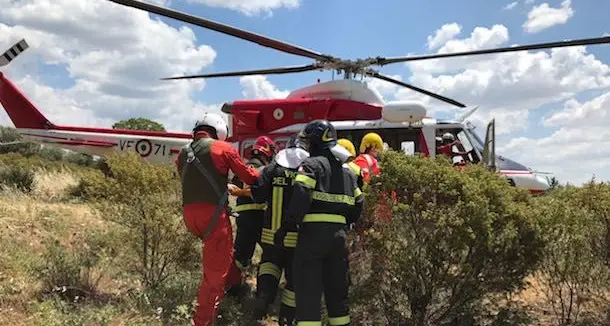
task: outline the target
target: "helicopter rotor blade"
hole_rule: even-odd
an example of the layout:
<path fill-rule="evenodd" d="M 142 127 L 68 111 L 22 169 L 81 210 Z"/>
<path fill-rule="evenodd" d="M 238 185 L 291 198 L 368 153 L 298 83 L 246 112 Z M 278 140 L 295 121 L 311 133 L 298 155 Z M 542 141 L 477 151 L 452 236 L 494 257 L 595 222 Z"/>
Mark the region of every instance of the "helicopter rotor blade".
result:
<path fill-rule="evenodd" d="M 455 100 L 445 97 L 441 95 L 430 92 L 426 90 L 403 82 L 389 77 L 381 74 L 375 71 L 370 70 L 366 73 L 373 77 L 401 86 L 406 87 L 412 90 L 422 93 L 439 100 L 462 108 L 466 108 L 466 105 Z"/>
<path fill-rule="evenodd" d="M 453 57 L 476 55 L 513 52 L 522 51 L 541 49 L 555 48 L 577 46 L 603 44 L 610 43 L 610 36 L 593 38 L 545 43 L 507 47 L 491 49 L 479 50 L 462 52 L 435 54 L 403 57 L 383 58 L 377 58 L 377 62 L 374 64 L 382 66 L 395 63 L 442 58 Z"/>
<path fill-rule="evenodd" d="M 232 36 L 283 52 L 306 57 L 320 61 L 329 61 L 335 58 L 331 56 L 325 55 L 308 49 L 270 38 L 231 26 L 166 8 L 134 0 L 107 0 L 115 3 L 149 12 L 208 29 L 221 33 Z"/>
<path fill-rule="evenodd" d="M 308 65 L 287 67 L 264 69 L 242 71 L 228 72 L 205 74 L 185 76 L 172 77 L 162 78 L 162 80 L 176 80 L 183 79 L 206 78 L 231 77 L 241 76 L 258 75 L 283 74 L 294 73 L 311 71 L 319 69 L 319 66 L 312 64 Z"/>

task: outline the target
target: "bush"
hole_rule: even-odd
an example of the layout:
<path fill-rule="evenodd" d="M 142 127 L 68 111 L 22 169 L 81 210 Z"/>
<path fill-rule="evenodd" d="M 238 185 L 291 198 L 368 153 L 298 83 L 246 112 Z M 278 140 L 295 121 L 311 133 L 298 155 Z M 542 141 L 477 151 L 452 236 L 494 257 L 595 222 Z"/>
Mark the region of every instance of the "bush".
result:
<path fill-rule="evenodd" d="M 42 289 L 44 294 L 54 294 L 64 299 L 74 302 L 82 298 L 91 298 L 98 295 L 98 285 L 103 275 L 100 266 L 103 259 L 114 257 L 106 253 L 111 244 L 107 241 L 112 238 L 105 233 L 93 232 L 87 236 L 84 242 L 76 244 L 71 248 L 61 244 L 59 240 L 55 239 L 50 240 L 46 246 L 46 252 L 43 258 L 45 264 L 38 269 L 43 288 Z"/>
<path fill-rule="evenodd" d="M 32 191 L 34 183 L 34 172 L 24 167 L 10 167 L 0 170 L 0 186 L 17 189 L 24 192 L 28 192 Z"/>
<path fill-rule="evenodd" d="M 197 239 L 187 232 L 183 224 L 181 214 L 181 187 L 171 167 L 155 164 L 144 160 L 134 153 L 121 153 L 108 158 L 108 164 L 112 170 L 114 177 L 106 177 L 100 172 L 85 177 L 78 190 L 87 197 L 99 201 L 95 205 L 101 213 L 103 218 L 121 225 L 125 233 L 121 253 L 131 263 L 126 267 L 135 272 L 146 287 L 153 288 L 157 287 L 170 275 L 183 269 L 190 270 L 198 269 L 200 246 Z"/>
<path fill-rule="evenodd" d="M 32 143 L 25 141 L 17 131 L 15 128 L 0 126 L 0 154 L 15 153 L 27 158 L 34 157 L 53 162 L 63 161 L 82 166 L 97 168 L 98 163 L 93 158 L 91 155 L 75 152 L 65 150 L 61 148 L 49 146 L 41 146 L 40 144 Z"/>
<path fill-rule="evenodd" d="M 524 278 L 536 268 L 541 258 L 543 244 L 533 219 L 535 208 L 529 195 L 522 190 L 512 187 L 502 178 L 478 166 L 470 166 L 460 170 L 444 160 L 406 156 L 390 150 L 382 158 L 383 172 L 379 178 L 374 178 L 365 192 L 366 205 L 363 220 L 374 226 L 364 233 L 364 245 L 372 256 L 371 273 L 353 287 L 354 305 L 354 318 L 360 324 L 396 324 L 402 321 L 409 325 L 475 325 L 482 322 L 484 302 L 495 296 L 508 294 L 524 286 Z M 378 220 L 391 211 L 392 221 L 382 222 Z M 388 198 L 392 190 L 396 193 L 397 202 Z"/>
<path fill-rule="evenodd" d="M 608 224 L 610 216 L 610 189 L 608 185 L 592 182 L 581 188 L 571 187 L 556 190 L 549 196 L 539 200 L 541 223 L 545 244 L 544 258 L 539 274 L 539 280 L 543 282 L 544 293 L 556 319 L 558 325 L 570 325 L 596 316 L 589 316 L 596 313 L 591 306 L 597 304 L 610 305 L 609 301 L 603 299 L 610 290 L 610 266 L 607 261 L 608 243 Z M 600 303 L 597 299 L 602 299 Z"/>

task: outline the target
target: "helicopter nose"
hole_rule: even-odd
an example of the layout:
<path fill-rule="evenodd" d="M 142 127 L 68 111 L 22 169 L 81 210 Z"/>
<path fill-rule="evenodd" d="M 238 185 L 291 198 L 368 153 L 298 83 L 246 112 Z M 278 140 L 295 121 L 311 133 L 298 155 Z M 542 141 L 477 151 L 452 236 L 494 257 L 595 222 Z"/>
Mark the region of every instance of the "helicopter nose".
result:
<path fill-rule="evenodd" d="M 542 190 L 546 190 L 550 189 L 550 185 L 548 180 L 547 178 L 537 174 L 534 174 L 537 185 L 541 188 L 538 189 Z"/>

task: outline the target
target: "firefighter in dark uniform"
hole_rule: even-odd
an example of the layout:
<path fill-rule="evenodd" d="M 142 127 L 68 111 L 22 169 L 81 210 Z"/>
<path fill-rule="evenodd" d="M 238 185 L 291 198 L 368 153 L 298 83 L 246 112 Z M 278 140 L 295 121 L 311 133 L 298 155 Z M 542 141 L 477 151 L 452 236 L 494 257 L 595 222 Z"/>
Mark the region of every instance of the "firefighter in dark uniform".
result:
<path fill-rule="evenodd" d="M 255 203 L 250 196 L 241 194 L 237 191 L 232 191 L 231 194 L 238 194 L 234 211 L 240 215 L 236 219 L 237 229 L 234 247 L 234 262 L 228 276 L 227 281 L 228 295 L 237 296 L 244 294 L 246 287 L 242 286 L 242 275 L 246 268 L 250 266 L 251 260 L 255 250 L 256 244 L 260 241 L 265 209 L 266 207 L 264 203 Z M 261 170 L 274 159 L 276 151 L 276 147 L 274 142 L 267 136 L 261 136 L 256 139 L 251 151 L 251 157 L 246 163 L 246 165 Z M 244 186 L 240 179 L 235 179 L 232 181 L 241 191 Z"/>
<path fill-rule="evenodd" d="M 357 177 L 347 165 L 334 154 L 337 143 L 336 131 L 328 120 L 314 120 L 306 125 L 298 135 L 311 155 L 299 167 L 292 191 L 292 196 L 285 221 L 276 233 L 275 243 L 281 243 L 289 230 L 298 227 L 298 237 L 294 255 L 293 276 L 296 298 L 296 315 L 297 325 L 321 325 L 321 314 L 320 303 L 324 294 L 330 325 L 350 325 L 348 294 L 349 276 L 348 250 L 346 244 L 346 233 L 348 226 L 356 222 L 361 215 L 363 203 L 363 195 L 357 184 Z"/>
<path fill-rule="evenodd" d="M 275 157 L 275 161 L 263 169 L 261 176 L 251 188 L 252 198 L 257 202 L 267 202 L 267 207 L 262 232 L 261 244 L 263 251 L 258 273 L 256 297 L 253 314 L 253 319 L 258 320 L 264 318 L 267 313 L 269 305 L 274 302 L 278 289 L 280 279 L 283 271 L 286 279 L 286 284 L 282 293 L 279 320 L 279 326 L 293 325 L 295 312 L 295 296 L 293 288 L 292 273 L 293 254 L 297 239 L 296 227 L 288 229 L 281 245 L 274 245 L 274 237 L 276 230 L 280 228 L 291 197 L 292 186 L 298 168 L 302 161 L 308 157 L 309 153 L 298 146 L 297 137 L 293 136 L 287 144 L 286 148 L 280 151 Z"/>

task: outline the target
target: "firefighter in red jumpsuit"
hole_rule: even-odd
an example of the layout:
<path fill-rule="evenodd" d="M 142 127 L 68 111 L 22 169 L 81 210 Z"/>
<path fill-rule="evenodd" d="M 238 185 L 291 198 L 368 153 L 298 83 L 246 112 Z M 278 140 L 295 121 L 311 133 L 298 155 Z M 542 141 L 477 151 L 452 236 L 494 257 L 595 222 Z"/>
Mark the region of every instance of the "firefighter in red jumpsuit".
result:
<path fill-rule="evenodd" d="M 377 154 L 383 150 L 383 142 L 381 137 L 376 133 L 372 132 L 366 134 L 362 139 L 360 146 L 360 154 L 353 162 L 361 168 L 364 180 L 364 182 L 368 183 L 372 175 L 379 175 L 381 171 L 377 159 Z"/>
<path fill-rule="evenodd" d="M 446 133 L 442 135 L 442 144 L 437 148 L 437 152 L 442 155 L 448 158 L 453 162 L 453 157 L 458 156 L 462 156 L 463 160 L 459 162 L 454 163 L 454 165 L 461 166 L 465 165 L 467 156 L 470 152 L 469 151 L 459 152 L 454 152 L 452 147 L 461 143 L 459 140 L 456 140 L 454 135 L 450 133 Z"/>
<path fill-rule="evenodd" d="M 225 141 L 228 133 L 228 128 L 223 118 L 219 114 L 206 113 L 202 120 L 198 121 L 193 129 L 193 141 L 182 148 L 176 160 L 177 169 L 182 181 L 183 216 L 186 227 L 194 235 L 203 241 L 202 260 L 203 274 L 197 298 L 197 307 L 193 322 L 197 326 L 209 326 L 214 324 L 219 303 L 224 296 L 225 280 L 233 260 L 233 243 L 232 228 L 227 212 L 227 202 L 228 194 L 227 183 L 230 170 L 246 184 L 253 184 L 259 176 L 259 171 L 245 165 L 235 148 Z"/>

